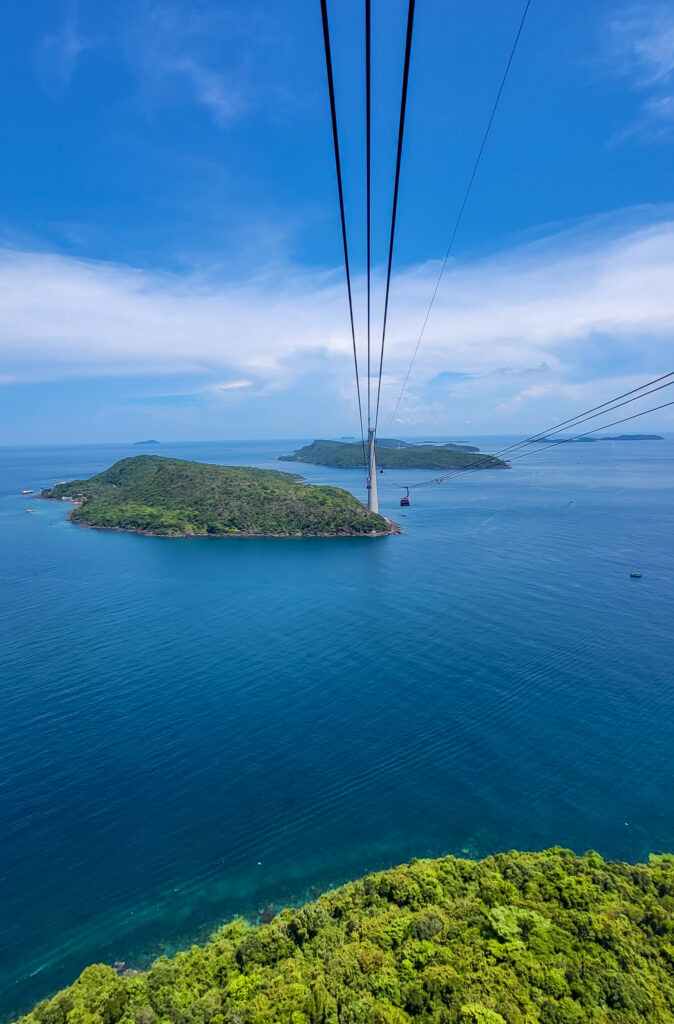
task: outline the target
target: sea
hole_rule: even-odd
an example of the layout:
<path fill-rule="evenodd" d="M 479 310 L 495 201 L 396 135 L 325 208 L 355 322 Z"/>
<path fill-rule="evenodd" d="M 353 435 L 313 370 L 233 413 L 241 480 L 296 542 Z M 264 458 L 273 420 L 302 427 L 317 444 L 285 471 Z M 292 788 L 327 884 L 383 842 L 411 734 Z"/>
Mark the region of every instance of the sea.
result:
<path fill-rule="evenodd" d="M 218 925 L 239 915 L 254 920 L 358 876 L 421 856 L 481 857 L 513 848 L 536 850 L 556 845 L 634 862 L 674 848 L 674 435 L 663 440 L 564 444 L 513 462 L 511 469 L 468 473 L 410 491 L 411 506 L 400 508 L 402 486 L 428 479 L 428 471 L 388 471 L 378 476 L 382 511 L 402 524 L 402 535 L 375 538 L 165 539 L 85 529 L 66 522 L 67 506 L 20 492 L 94 474 L 121 458 L 146 451 L 207 462 L 301 471 L 309 482 L 342 486 L 365 499 L 363 472 L 275 462 L 307 440 L 133 445 L 85 445 L 1 448 L 0 457 L 0 1018 L 7 1021 L 70 982 L 92 961 L 144 969 L 157 957 L 205 940 Z M 486 452 L 502 449 L 510 438 L 467 438 Z"/>

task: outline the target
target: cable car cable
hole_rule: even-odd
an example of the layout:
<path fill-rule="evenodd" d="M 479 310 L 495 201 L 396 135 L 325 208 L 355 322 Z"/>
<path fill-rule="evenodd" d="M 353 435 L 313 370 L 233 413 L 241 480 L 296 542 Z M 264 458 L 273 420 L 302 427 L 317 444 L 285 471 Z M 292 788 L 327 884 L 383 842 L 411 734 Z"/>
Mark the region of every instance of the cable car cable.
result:
<path fill-rule="evenodd" d="M 371 0 L 365 0 L 365 85 L 366 107 L 366 263 L 367 285 L 367 410 L 368 442 L 369 446 L 369 432 L 371 425 Z"/>
<path fill-rule="evenodd" d="M 387 321 L 397 210 L 403 142 L 408 86 L 415 5 L 415 0 L 409 0 L 401 97 L 395 174 L 388 256 L 384 309 L 379 367 L 375 420 L 375 433 L 377 428 L 378 421 Z"/>
<path fill-rule="evenodd" d="M 560 439 L 540 448 L 533 449 L 515 457 L 510 461 L 515 461 L 546 450 L 558 445 L 576 441 L 591 434 L 625 422 L 641 417 L 650 413 L 674 406 L 674 400 L 663 404 L 594 428 L 571 438 Z M 400 500 L 401 504 L 409 505 L 409 489 L 431 483 L 440 483 L 451 476 L 460 474 L 470 467 L 466 467 L 460 471 L 430 480 L 420 484 L 398 485 L 406 488 L 407 497 Z"/>
<path fill-rule="evenodd" d="M 359 415 L 364 465 L 366 461 L 361 392 L 358 364 L 354 319 L 350 267 L 347 238 L 341 164 L 331 51 L 327 5 L 327 0 L 321 0 L 321 11 L 331 115 L 333 142 L 340 212 L 341 226 L 349 309 Z"/>
<path fill-rule="evenodd" d="M 566 426 L 577 426 L 599 415 L 595 410 L 604 409 L 604 415 L 632 402 L 637 401 L 663 388 L 674 385 L 674 381 L 670 380 L 667 384 L 663 384 L 658 387 L 650 386 L 674 376 L 674 371 L 650 381 L 636 389 L 631 390 L 576 415 L 551 427 L 505 447 L 491 455 L 484 455 L 471 464 L 449 473 L 410 485 L 410 487 L 418 487 L 440 482 L 471 469 L 478 468 L 495 456 L 500 456 L 519 449 L 539 440 L 544 440 L 557 433 Z M 624 402 L 620 400 L 631 395 L 635 396 Z M 407 489 L 408 485 L 400 484 L 396 485 Z M 566 439 L 562 439 L 560 443 L 565 443 Z"/>
<path fill-rule="evenodd" d="M 511 461 L 516 461 L 529 455 L 544 451 L 548 448 L 580 439 L 598 431 L 635 419 L 648 414 L 674 405 L 674 400 L 663 404 L 617 420 L 592 429 L 568 439 L 561 439 L 543 447 L 531 450 L 513 458 Z"/>
<path fill-rule="evenodd" d="M 522 441 L 513 444 L 494 454 L 499 455 L 516 450 L 539 440 L 543 441 L 560 432 L 566 424 L 571 424 L 572 428 L 599 416 L 604 415 L 632 402 L 639 400 L 664 388 L 674 385 L 674 380 L 644 392 L 626 401 L 619 402 L 618 399 L 625 396 L 618 396 L 609 402 L 602 404 L 611 407 L 602 412 L 597 412 L 592 415 L 582 413 L 558 426 L 547 431 L 540 433 Z M 479 462 L 471 466 L 463 468 L 477 468 Z M 494 456 L 486 456 L 481 461 L 485 461 Z M 428 482 L 435 482 L 435 478 Z"/>
<path fill-rule="evenodd" d="M 480 468 L 494 456 L 506 455 L 510 461 L 515 461 L 508 453 L 518 450 L 538 441 L 546 440 L 560 431 L 562 426 L 557 429 L 551 429 L 510 445 L 491 455 L 486 455 L 465 467 L 437 477 L 411 485 L 413 487 L 425 486 L 434 483 L 439 483 L 454 476 L 459 475 L 467 470 Z M 674 385 L 674 380 L 657 388 L 653 388 L 624 402 L 613 404 L 618 398 L 603 404 L 611 406 L 602 413 L 597 413 L 592 416 L 581 413 L 572 421 L 564 421 L 575 427 L 599 415 L 605 415 L 623 406 L 639 400 L 659 390 L 663 387 L 668 387 Z M 564 438 L 558 443 L 565 443 L 568 439 Z"/>
<path fill-rule="evenodd" d="M 530 6 L 531 0 L 526 1 L 519 25 L 491 112 L 463 198 L 453 229 L 450 240 L 421 329 L 411 360 L 409 365 L 388 427 L 389 432 L 395 418 L 412 370 L 441 283 L 463 216 L 497 110 L 524 26 Z"/>

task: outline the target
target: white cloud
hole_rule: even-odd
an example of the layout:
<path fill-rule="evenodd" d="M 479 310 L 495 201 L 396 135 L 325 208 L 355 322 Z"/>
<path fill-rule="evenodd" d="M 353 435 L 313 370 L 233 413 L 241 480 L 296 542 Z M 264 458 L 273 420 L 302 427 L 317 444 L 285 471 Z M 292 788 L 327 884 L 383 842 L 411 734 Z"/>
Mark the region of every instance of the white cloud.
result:
<path fill-rule="evenodd" d="M 463 420 L 479 405 L 492 412 L 532 408 L 545 412 L 554 397 L 582 401 L 626 379 L 642 380 L 671 368 L 674 325 L 674 217 L 642 223 L 649 211 L 640 211 L 641 224 L 634 224 L 635 214 L 616 223 L 599 222 L 448 269 L 429 323 L 400 413 L 401 422 L 437 423 L 450 408 Z M 200 276 L 171 276 L 125 266 L 7 249 L 0 252 L 0 372 L 25 380 L 61 380 L 75 376 L 200 374 L 212 378 L 211 394 L 234 392 L 272 395 L 295 388 L 309 372 L 322 375 L 338 401 L 352 389 L 352 360 L 342 272 L 308 272 L 291 268 L 230 285 Z M 381 415 L 386 423 L 418 335 L 439 265 L 433 262 L 397 274 L 393 280 Z M 362 282 L 355 280 L 356 294 L 362 294 Z"/>
<path fill-rule="evenodd" d="M 658 142 L 674 134 L 674 12 L 670 6 L 657 5 L 629 10 L 610 22 L 610 37 L 614 68 L 622 75 L 626 75 L 644 95 L 641 107 L 641 119 L 622 133 L 621 138 L 627 138 L 636 134 Z"/>

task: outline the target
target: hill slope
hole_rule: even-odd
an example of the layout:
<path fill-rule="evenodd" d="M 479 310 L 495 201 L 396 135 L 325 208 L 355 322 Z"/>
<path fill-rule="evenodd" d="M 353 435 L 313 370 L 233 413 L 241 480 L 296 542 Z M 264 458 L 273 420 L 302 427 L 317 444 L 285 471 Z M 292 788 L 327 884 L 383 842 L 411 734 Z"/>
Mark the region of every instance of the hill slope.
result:
<path fill-rule="evenodd" d="M 452 444 L 444 445 L 413 445 L 409 443 L 400 448 L 392 447 L 393 441 L 385 438 L 385 443 L 377 445 L 376 461 L 380 468 L 458 469 L 472 467 L 483 469 L 494 468 L 507 468 L 507 463 L 493 455 L 474 454 L 477 450 L 469 451 Z M 281 461 L 317 464 L 340 468 L 358 468 L 363 466 L 363 450 L 361 444 L 327 440 L 317 440 L 289 455 L 279 457 Z"/>
<path fill-rule="evenodd" d="M 71 520 L 89 526 L 140 532 L 161 536 L 234 535 L 265 536 L 342 536 L 384 534 L 396 530 L 384 517 L 369 513 L 355 497 L 340 488 L 303 485 L 297 475 L 277 471 L 203 464 L 151 455 L 142 455 L 119 461 L 109 469 L 88 479 L 62 483 L 42 492 L 42 498 L 75 500 L 80 505 L 70 513 Z"/>
<path fill-rule="evenodd" d="M 271 923 L 255 927 L 240 921 L 223 927 L 205 947 L 156 961 L 148 973 L 126 979 L 104 965 L 90 966 L 68 990 L 36 1007 L 23 1024 L 373 1024 L 405 1024 L 415 1021 L 443 1024 L 671 1024 L 674 1018 L 674 856 L 655 857 L 648 866 L 609 863 L 593 852 L 579 858 L 569 851 L 555 849 L 536 854 L 510 852 L 478 862 L 450 858 L 416 862 L 353 882 L 300 909 L 283 911 Z"/>

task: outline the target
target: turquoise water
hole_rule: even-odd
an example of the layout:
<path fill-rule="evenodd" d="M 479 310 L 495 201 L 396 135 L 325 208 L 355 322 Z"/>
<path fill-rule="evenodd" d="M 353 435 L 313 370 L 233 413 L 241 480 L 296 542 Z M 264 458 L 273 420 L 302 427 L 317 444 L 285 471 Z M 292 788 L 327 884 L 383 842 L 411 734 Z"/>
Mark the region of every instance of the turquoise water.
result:
<path fill-rule="evenodd" d="M 378 539 L 164 540 L 81 529 L 65 522 L 66 507 L 20 496 L 20 489 L 91 474 L 139 448 L 99 446 L 0 449 L 0 836 L 0 1014 L 11 1015 L 72 980 L 87 962 L 125 959 L 135 966 L 204 936 L 222 919 L 305 898 L 344 879 L 417 856 L 563 845 L 631 860 L 674 847 L 674 659 L 671 642 L 674 565 L 674 440 L 565 446 L 514 463 L 511 471 L 476 473 L 412 492 L 412 507 L 399 509 L 398 472 L 379 476 L 383 509 L 402 523 L 404 535 Z M 187 458 L 273 467 L 270 458 L 296 445 L 271 443 L 163 445 L 158 452 Z M 360 473 L 306 466 L 301 469 L 311 480 L 340 484 L 365 497 Z"/>

